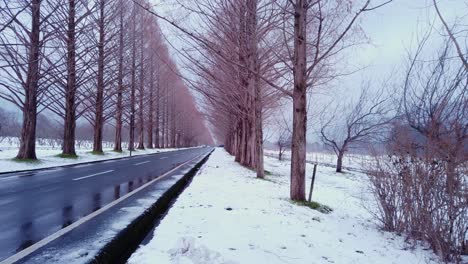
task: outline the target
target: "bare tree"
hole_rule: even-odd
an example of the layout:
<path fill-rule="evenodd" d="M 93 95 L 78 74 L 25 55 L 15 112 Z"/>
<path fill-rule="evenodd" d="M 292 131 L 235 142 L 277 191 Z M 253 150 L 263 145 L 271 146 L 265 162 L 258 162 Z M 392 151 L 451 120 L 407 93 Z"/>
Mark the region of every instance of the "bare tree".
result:
<path fill-rule="evenodd" d="M 98 50 L 97 83 L 97 87 L 95 103 L 95 116 L 94 133 L 93 152 L 99 153 L 103 153 L 102 146 L 102 133 L 104 122 L 103 118 L 104 98 L 104 69 L 106 33 L 105 26 L 106 14 L 105 10 L 106 6 L 106 0 L 99 0 L 99 4 L 98 9 L 99 14 L 97 19 L 98 33 L 99 37 L 97 45 Z"/>
<path fill-rule="evenodd" d="M 56 3 L 52 1 L 43 1 L 35 0 L 28 3 L 21 1 L 9 1 L 2 10 L 2 16 L 5 16 L 9 21 L 3 26 L 0 37 L 0 56 L 2 63 L 0 67 L 1 74 L 0 85 L 3 89 L 0 92 L 0 97 L 11 102 L 19 108 L 23 114 L 22 130 L 20 140 L 21 144 L 17 156 L 18 159 L 36 159 L 35 147 L 36 145 L 36 120 L 39 106 L 43 106 L 44 100 L 44 92 L 48 85 L 50 80 L 46 76 L 49 70 L 55 66 L 43 59 L 48 55 L 51 50 L 45 45 L 51 38 L 53 34 L 47 29 L 50 24 L 49 15 L 55 8 Z M 17 10 L 25 10 L 20 12 Z"/>
<path fill-rule="evenodd" d="M 124 52 L 126 45 L 125 38 L 128 30 L 126 30 L 124 26 L 125 18 L 125 12 L 127 5 L 125 5 L 123 0 L 120 0 L 118 4 L 119 8 L 118 13 L 119 18 L 118 25 L 119 30 L 118 37 L 118 45 L 117 56 L 118 64 L 117 89 L 116 96 L 117 94 L 116 105 L 116 117 L 115 115 L 116 122 L 114 146 L 114 151 L 121 152 L 122 150 L 122 141 L 123 119 L 123 115 L 124 107 L 123 103 L 124 89 Z"/>
<path fill-rule="evenodd" d="M 88 6 L 88 1 L 78 0 L 69 0 L 66 4 L 58 6 L 50 17 L 51 23 L 54 33 L 54 39 L 52 42 L 56 48 L 53 56 L 50 56 L 45 59 L 55 64 L 56 66 L 51 75 L 52 82 L 47 91 L 47 109 L 64 119 L 62 154 L 69 156 L 76 156 L 75 147 L 75 138 L 76 121 L 83 114 L 83 110 L 77 111 L 83 98 L 82 89 L 93 75 L 89 73 L 92 65 L 88 52 L 92 47 L 88 38 L 91 24 L 89 16 L 93 10 L 94 6 Z M 64 19 L 67 23 L 63 23 Z"/>
<path fill-rule="evenodd" d="M 336 172 L 342 172 L 343 157 L 351 148 L 359 143 L 368 142 L 372 140 L 377 140 L 387 133 L 386 128 L 393 119 L 394 111 L 391 106 L 390 96 L 384 94 L 383 89 L 374 94 L 369 91 L 369 87 L 367 84 L 362 87 L 359 98 L 355 102 L 350 102 L 344 105 L 338 105 L 330 112 L 326 107 L 322 112 L 320 133 L 323 143 L 332 148 L 337 157 Z"/>
<path fill-rule="evenodd" d="M 468 63 L 466 53 L 466 51 L 464 52 L 455 33 L 454 32 L 453 28 L 450 27 L 443 16 L 438 6 L 437 0 L 433 0 L 434 7 L 436 11 L 438 17 L 442 23 L 444 29 L 448 35 L 450 40 L 455 47 L 456 51 L 456 54 L 461 61 L 462 61 L 463 65 L 468 72 Z"/>
<path fill-rule="evenodd" d="M 135 130 L 135 116 L 136 110 L 135 112 L 136 98 L 136 59 L 136 40 L 137 42 L 136 35 L 136 31 L 137 19 L 136 21 L 138 7 L 136 2 L 134 2 L 132 13 L 132 35 L 131 40 L 132 38 L 131 57 L 131 83 L 130 112 L 130 136 L 128 148 L 130 151 L 134 150 Z"/>
<path fill-rule="evenodd" d="M 287 50 L 284 61 L 292 72 L 292 78 L 293 90 L 287 93 L 293 99 L 293 124 L 291 170 L 291 184 L 290 197 L 294 200 L 305 201 L 305 176 L 306 154 L 307 106 L 307 93 L 312 89 L 317 88 L 336 78 L 335 67 L 335 57 L 348 47 L 358 44 L 361 40 L 359 27 L 355 27 L 359 17 L 366 12 L 376 9 L 392 1 L 391 0 L 372 6 L 370 0 L 363 1 L 361 6 L 357 3 L 344 4 L 343 1 L 318 1 L 297 0 L 295 1 L 279 1 L 279 5 L 282 9 L 286 21 L 293 21 L 289 23 L 284 23 L 283 30 Z M 288 26 L 293 23 L 293 30 Z"/>
<path fill-rule="evenodd" d="M 288 130 L 285 129 L 281 131 L 276 142 L 276 144 L 278 148 L 278 160 L 283 160 L 283 156 L 285 151 L 291 148 L 291 132 Z"/>

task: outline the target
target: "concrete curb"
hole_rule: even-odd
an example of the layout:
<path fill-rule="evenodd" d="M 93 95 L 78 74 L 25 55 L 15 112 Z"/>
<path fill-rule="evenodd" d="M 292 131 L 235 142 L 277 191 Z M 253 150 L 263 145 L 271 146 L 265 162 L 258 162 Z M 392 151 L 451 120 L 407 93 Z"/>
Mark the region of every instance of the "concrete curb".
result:
<path fill-rule="evenodd" d="M 212 150 L 201 160 L 194 166 L 180 179 L 171 187 L 148 209 L 141 215 L 135 219 L 124 229 L 119 232 L 111 241 L 107 243 L 89 263 L 121 263 L 125 263 L 134 251 L 135 251 L 151 230 L 158 225 L 160 221 L 165 215 L 175 200 L 184 190 L 188 185 L 204 163 L 206 162 L 211 154 L 215 150 Z"/>

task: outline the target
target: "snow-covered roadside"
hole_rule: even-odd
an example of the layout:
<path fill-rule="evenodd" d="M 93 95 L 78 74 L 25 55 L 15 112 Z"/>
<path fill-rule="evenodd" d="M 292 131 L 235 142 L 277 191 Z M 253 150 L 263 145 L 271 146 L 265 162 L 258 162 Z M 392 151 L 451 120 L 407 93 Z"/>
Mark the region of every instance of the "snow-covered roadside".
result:
<path fill-rule="evenodd" d="M 6 172 L 22 170 L 26 170 L 46 168 L 60 166 L 83 163 L 94 161 L 114 159 L 117 158 L 129 157 L 129 151 L 124 151 L 120 153 L 112 151 L 112 149 L 104 149 L 104 155 L 95 155 L 91 153 L 91 149 L 84 150 L 84 149 L 76 150 L 78 158 L 63 158 L 56 156 L 61 153 L 61 149 L 37 149 L 36 154 L 39 160 L 36 162 L 22 162 L 13 160 L 17 153 L 18 149 L 7 149 L 0 152 L 0 172 Z M 177 150 L 181 149 L 147 149 L 143 150 L 132 151 L 132 156 L 143 155 Z"/>
<path fill-rule="evenodd" d="M 431 253 L 420 248 L 412 249 L 402 238 L 392 234 L 379 231 L 370 214 L 363 206 L 373 198 L 366 192 L 367 184 L 365 176 L 357 173 L 336 174 L 331 167 L 318 167 L 314 199 L 335 209 L 331 214 L 323 214 L 309 208 L 292 204 L 289 200 L 288 177 L 289 163 L 266 157 L 266 170 L 273 173 L 264 180 L 255 179 L 255 173 L 238 165 L 224 150 L 217 148 L 201 171 L 180 197 L 157 228 L 151 241 L 137 250 L 130 259 L 128 263 L 290 263 L 436 263 L 436 257 Z M 311 174 L 312 166 L 307 171 Z"/>

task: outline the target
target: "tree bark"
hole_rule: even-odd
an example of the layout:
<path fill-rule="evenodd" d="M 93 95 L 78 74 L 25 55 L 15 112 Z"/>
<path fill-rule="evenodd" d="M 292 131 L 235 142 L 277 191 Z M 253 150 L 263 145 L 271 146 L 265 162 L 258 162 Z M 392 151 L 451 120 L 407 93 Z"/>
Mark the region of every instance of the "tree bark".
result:
<path fill-rule="evenodd" d="M 31 9 L 32 13 L 31 22 L 32 23 L 30 35 L 30 42 L 28 64 L 28 71 L 26 83 L 25 98 L 23 109 L 23 119 L 19 151 L 16 158 L 21 159 L 36 159 L 35 147 L 36 133 L 37 105 L 37 93 L 39 77 L 40 35 L 40 10 L 41 0 L 31 0 Z"/>
<path fill-rule="evenodd" d="M 165 85 L 163 92 L 163 96 L 162 109 L 162 125 L 161 130 L 162 134 L 161 141 L 161 146 L 162 148 L 166 148 L 166 123 L 167 103 L 166 99 L 167 95 L 167 85 Z"/>
<path fill-rule="evenodd" d="M 344 155 L 344 151 L 340 150 L 338 153 L 337 158 L 336 172 L 337 172 L 341 173 L 342 171 L 342 163 Z"/>
<path fill-rule="evenodd" d="M 123 122 L 122 118 L 123 112 L 123 63 L 124 41 L 123 14 L 124 10 L 123 9 L 123 4 L 122 0 L 120 0 L 119 23 L 119 46 L 118 50 L 119 54 L 118 63 L 118 81 L 117 94 L 116 117 L 116 125 L 115 136 L 114 151 L 121 152 L 122 150 L 122 134 Z"/>
<path fill-rule="evenodd" d="M 140 78 L 139 105 L 139 114 L 138 131 L 139 137 L 138 135 L 139 140 L 137 149 L 144 149 L 144 117 L 143 113 L 144 109 L 144 95 L 145 91 L 144 86 L 144 39 L 143 37 L 144 31 L 145 30 L 141 29 L 141 44 L 140 48 L 141 52 L 140 59 Z M 143 25 L 143 21 L 142 20 L 141 25 Z"/>
<path fill-rule="evenodd" d="M 76 156 L 75 147 L 76 110 L 75 108 L 76 84 L 76 41 L 75 37 L 76 33 L 75 14 L 75 0 L 69 0 L 68 3 L 69 6 L 68 11 L 68 20 L 67 43 L 67 82 L 65 94 L 65 111 L 64 126 L 63 147 L 62 154 L 67 155 Z"/>
<path fill-rule="evenodd" d="M 135 41 L 136 35 L 136 9 L 138 5 L 134 4 L 132 14 L 133 12 L 132 19 L 132 55 L 131 78 L 131 94 L 130 103 L 131 107 L 130 112 L 130 116 L 129 141 L 128 150 L 132 151 L 134 150 L 135 130 L 135 105 L 136 79 L 136 39 Z"/>
<path fill-rule="evenodd" d="M 306 72 L 307 68 L 306 59 L 306 37 L 307 9 L 308 1 L 304 0 L 296 0 L 295 6 L 294 23 L 294 73 L 293 110 L 293 126 L 291 155 L 291 180 L 290 199 L 298 201 L 305 201 L 305 184 L 306 138 L 306 134 L 307 114 L 306 109 L 307 79 Z"/>
<path fill-rule="evenodd" d="M 176 135 L 177 137 L 176 124 L 175 119 L 176 119 L 175 100 L 175 96 L 174 89 L 172 89 L 171 98 L 171 136 L 170 140 L 171 144 L 171 147 L 174 148 L 176 147 Z"/>
<path fill-rule="evenodd" d="M 156 100 L 156 109 L 155 128 L 155 147 L 157 148 L 161 148 L 160 141 L 160 84 L 159 79 L 160 81 L 159 70 L 158 72 L 157 81 Z"/>
<path fill-rule="evenodd" d="M 263 146 L 262 108 L 261 89 L 260 78 L 258 74 L 252 74 L 252 72 L 259 72 L 260 66 L 259 68 L 257 29 L 257 10 L 258 0 L 248 0 L 247 8 L 248 12 L 248 27 L 250 58 L 249 63 L 252 70 L 250 79 L 253 84 L 254 95 L 253 102 L 254 114 L 253 118 L 254 134 L 254 146 L 252 147 L 253 151 L 253 160 L 252 164 L 256 169 L 258 179 L 265 177 L 264 167 Z"/>
<path fill-rule="evenodd" d="M 169 104 L 169 90 L 167 85 L 165 88 L 165 98 L 164 109 L 165 107 L 164 116 L 164 148 L 170 147 L 169 146 Z"/>
<path fill-rule="evenodd" d="M 138 149 L 145 149 L 145 127 L 144 129 L 145 124 L 145 120 L 143 114 L 143 113 L 145 106 L 144 102 L 145 84 L 145 79 L 144 81 L 145 75 L 144 65 L 143 52 L 143 36 L 141 36 L 141 47 L 140 68 L 140 85 L 139 102 L 140 106 L 138 108 Z"/>
<path fill-rule="evenodd" d="M 154 95 L 154 57 L 153 52 L 150 59 L 150 84 L 149 105 L 148 119 L 147 134 L 148 139 L 147 144 L 147 148 L 153 148 L 153 125 L 154 100 L 155 102 Z"/>
<path fill-rule="evenodd" d="M 103 153 L 102 145 L 102 141 L 103 125 L 104 121 L 103 116 L 103 105 L 104 83 L 104 56 L 105 34 L 105 17 L 104 19 L 105 0 L 101 0 L 99 4 L 99 8 L 100 16 L 98 24 L 99 30 L 98 55 L 97 85 L 96 104 L 96 108 L 94 129 L 94 133 L 93 152 L 99 153 Z"/>

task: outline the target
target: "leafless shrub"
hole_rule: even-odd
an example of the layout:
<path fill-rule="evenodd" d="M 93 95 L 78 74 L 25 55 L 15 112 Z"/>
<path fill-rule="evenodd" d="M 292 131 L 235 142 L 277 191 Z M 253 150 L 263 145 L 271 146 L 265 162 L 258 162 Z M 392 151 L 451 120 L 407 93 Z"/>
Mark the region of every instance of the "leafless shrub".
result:
<path fill-rule="evenodd" d="M 378 201 L 378 215 L 384 229 L 406 234 L 408 238 L 414 241 L 421 240 L 427 242 L 432 250 L 446 262 L 453 261 L 458 263 L 462 262 L 461 255 L 467 255 L 468 221 L 468 166 L 467 157 L 468 123 L 467 108 L 468 72 L 464 65 L 451 55 L 449 40 L 442 49 L 435 60 L 418 60 L 425 41 L 419 47 L 415 56 L 411 58 L 404 83 L 402 105 L 403 119 L 395 123 L 387 147 L 386 156 L 376 156 L 376 166 L 369 170 L 372 190 Z"/>
<path fill-rule="evenodd" d="M 466 254 L 466 241 L 468 226 L 467 218 L 468 213 L 467 198 L 466 164 L 456 168 L 453 176 L 458 182 L 449 188 L 447 184 L 448 170 L 449 165 L 447 161 L 440 160 L 430 151 L 426 148 L 417 147 L 413 144 L 408 144 L 398 150 L 385 156 L 376 156 L 376 167 L 369 171 L 372 190 L 378 201 L 378 217 L 383 225 L 384 230 L 407 234 L 409 239 L 427 241 L 432 249 L 443 259 L 458 261 L 460 255 Z M 394 143 L 403 144 L 405 139 L 401 139 Z"/>

